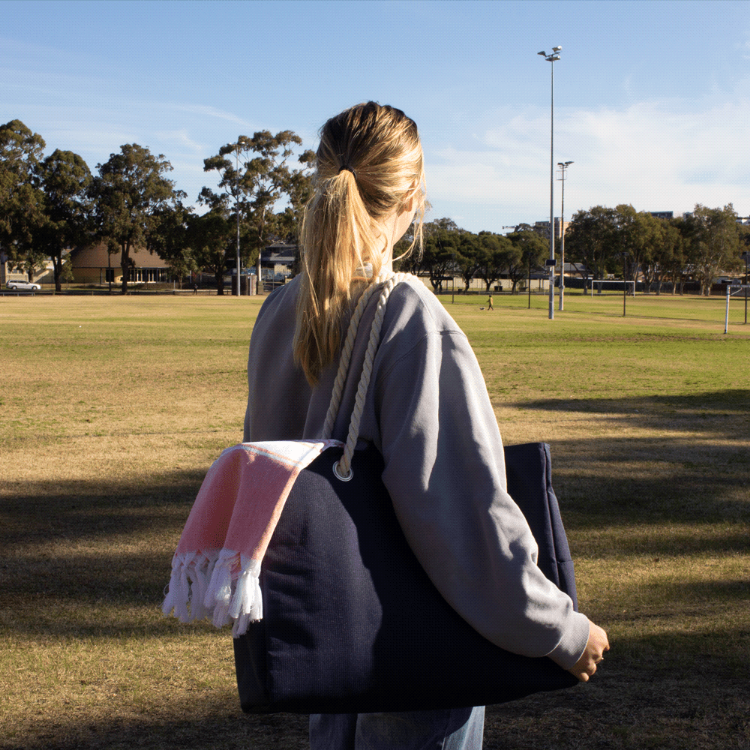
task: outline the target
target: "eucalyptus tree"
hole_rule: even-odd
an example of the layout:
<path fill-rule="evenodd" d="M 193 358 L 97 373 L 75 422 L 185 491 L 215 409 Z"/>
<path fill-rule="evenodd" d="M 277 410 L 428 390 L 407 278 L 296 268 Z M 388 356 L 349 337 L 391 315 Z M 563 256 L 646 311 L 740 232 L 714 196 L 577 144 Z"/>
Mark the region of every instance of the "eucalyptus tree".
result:
<path fill-rule="evenodd" d="M 404 236 L 397 241 L 393 248 L 394 268 L 395 271 L 418 275 L 425 269 L 423 248 L 416 246 L 410 250 L 414 237 L 414 223 L 407 230 Z"/>
<path fill-rule="evenodd" d="M 727 271 L 739 266 L 739 233 L 736 213 L 731 203 L 721 208 L 709 208 L 697 203 L 694 210 L 685 220 L 688 240 L 687 247 L 687 255 L 695 277 L 699 283 L 702 295 L 709 296 L 714 278 L 722 271 Z"/>
<path fill-rule="evenodd" d="M 543 267 L 544 261 L 547 255 L 549 245 L 547 239 L 538 232 L 528 228 L 524 228 L 506 235 L 513 250 L 509 252 L 506 264 L 508 276 L 512 283 L 512 293 L 516 293 L 518 283 L 525 278 L 530 279 L 531 271 Z"/>
<path fill-rule="evenodd" d="M 275 214 L 275 230 L 278 235 L 286 238 L 288 242 L 299 244 L 300 231 L 305 208 L 312 197 L 314 189 L 314 182 L 313 171 L 316 159 L 315 151 L 306 150 L 297 158 L 302 167 L 290 170 L 288 179 L 285 184 L 284 191 L 288 201 L 283 210 Z"/>
<path fill-rule="evenodd" d="M 257 278 L 261 277 L 261 250 L 269 233 L 281 227 L 296 233 L 299 221 L 299 214 L 309 192 L 309 166 L 314 158 L 311 152 L 305 152 L 298 158 L 304 166 L 298 170 L 291 169 L 288 163 L 294 152 L 294 146 L 301 145 L 302 139 L 290 130 L 281 131 L 273 135 L 269 130 L 254 132 L 253 137 L 239 136 L 237 142 L 222 146 L 217 155 L 204 160 L 204 172 L 217 171 L 221 177 L 218 186 L 222 192 L 214 195 L 221 199 L 225 208 L 233 210 L 236 224 L 246 224 L 254 247 L 250 249 L 242 245 L 241 256 L 245 263 L 255 261 Z M 284 213 L 282 221 L 272 212 L 284 195 L 290 200 L 289 213 Z"/>
<path fill-rule="evenodd" d="M 464 284 L 464 291 L 468 293 L 471 282 L 479 270 L 481 262 L 481 246 L 478 236 L 470 232 L 464 231 L 459 235 L 457 245 L 457 251 L 455 257 L 455 269 L 460 275 Z"/>
<path fill-rule="evenodd" d="M 183 279 L 188 275 L 198 269 L 188 241 L 188 231 L 189 221 L 192 214 L 192 208 L 186 207 L 179 198 L 172 204 L 166 204 L 155 210 L 153 216 L 154 230 L 149 234 L 147 249 L 167 261 L 170 275 L 179 281 L 181 289 Z"/>
<path fill-rule="evenodd" d="M 131 252 L 138 248 L 152 249 L 151 240 L 158 230 L 163 211 L 185 197 L 185 193 L 175 189 L 175 184 L 165 176 L 173 168 L 163 155 L 153 156 L 149 149 L 136 144 L 124 144 L 119 153 L 112 153 L 107 163 L 96 165 L 100 174 L 92 180 L 91 195 L 95 202 L 95 217 L 97 234 L 106 240 L 110 254 L 121 252 L 122 284 L 122 294 L 127 293 L 129 272 L 131 265 Z"/>
<path fill-rule="evenodd" d="M 675 294 L 678 286 L 682 280 L 685 263 L 684 249 L 685 245 L 684 238 L 680 230 L 680 220 L 661 220 L 661 230 L 658 243 L 654 251 L 654 280 L 657 295 L 661 294 L 661 289 L 665 279 L 670 279 L 672 288 L 671 293 Z"/>
<path fill-rule="evenodd" d="M 44 195 L 41 189 L 40 164 L 45 146 L 43 138 L 29 129 L 24 123 L 16 119 L 0 126 L 0 250 L 4 251 L 10 259 L 13 266 L 27 272 L 30 280 L 34 273 L 45 261 L 44 255 L 33 248 L 33 230 L 40 220 Z"/>
<path fill-rule="evenodd" d="M 654 252 L 660 241 L 660 221 L 649 213 L 636 211 L 632 205 L 626 204 L 620 204 L 615 209 L 613 216 L 614 225 L 612 250 L 619 258 L 623 273 L 623 279 L 637 281 L 638 271 L 642 273 L 647 286 L 652 279 L 653 275 L 651 268 L 654 261 Z"/>
<path fill-rule="evenodd" d="M 614 264 L 617 242 L 615 237 L 616 225 L 615 210 L 602 206 L 595 206 L 587 210 L 581 210 L 576 213 L 566 231 L 566 251 L 571 261 L 584 267 L 578 270 L 584 280 L 584 290 L 587 286 L 589 274 L 595 279 L 601 279 Z"/>
<path fill-rule="evenodd" d="M 65 251 L 74 246 L 85 243 L 90 237 L 90 219 L 92 206 L 89 192 L 93 177 L 85 161 L 81 156 L 70 151 L 63 151 L 58 149 L 41 163 L 40 170 L 43 198 L 41 214 L 32 232 L 34 248 L 52 260 L 56 291 L 61 291 Z"/>
<path fill-rule="evenodd" d="M 488 293 L 491 289 L 492 284 L 500 280 L 517 254 L 515 249 L 508 238 L 488 232 L 482 230 L 477 237 L 477 265 L 476 276 L 484 281 Z"/>
<path fill-rule="evenodd" d="M 213 274 L 218 295 L 224 295 L 224 277 L 231 266 L 233 250 L 236 239 L 236 228 L 230 216 L 220 208 L 216 208 L 201 215 L 191 215 L 188 220 L 187 243 L 190 250 L 190 256 L 198 269 Z"/>
<path fill-rule="evenodd" d="M 436 293 L 442 292 L 444 278 L 449 272 L 453 273 L 456 265 L 456 258 L 462 232 L 452 219 L 443 218 L 434 221 L 425 223 L 423 230 L 424 238 L 423 268 L 429 273 L 430 281 Z"/>

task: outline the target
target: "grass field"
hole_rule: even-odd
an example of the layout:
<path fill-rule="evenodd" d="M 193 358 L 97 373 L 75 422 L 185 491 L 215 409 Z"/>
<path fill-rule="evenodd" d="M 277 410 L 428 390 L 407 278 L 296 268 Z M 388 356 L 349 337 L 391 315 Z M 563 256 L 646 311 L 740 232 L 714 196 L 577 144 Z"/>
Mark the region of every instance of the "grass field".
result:
<path fill-rule="evenodd" d="M 240 440 L 246 393 L 246 347 L 261 300 L 208 297 L 39 297 L 1 297 L 0 486 L 0 749 L 91 748 L 305 748 L 307 718 L 287 715 L 248 717 L 240 713 L 235 692 L 230 636 L 207 625 L 185 626 L 161 616 L 159 607 L 177 540 L 205 471 L 221 449 Z M 750 325 L 744 327 L 742 305 L 733 301 L 728 335 L 724 335 L 724 300 L 666 296 L 629 298 L 626 319 L 619 296 L 589 298 L 568 294 L 565 311 L 548 322 L 546 300 L 496 295 L 494 312 L 481 310 L 485 297 L 441 297 L 470 339 L 484 371 L 503 437 L 509 444 L 543 439 L 552 445 L 553 477 L 576 562 L 581 609 L 609 630 L 613 650 L 590 685 L 488 709 L 485 748 L 750 748 Z"/>

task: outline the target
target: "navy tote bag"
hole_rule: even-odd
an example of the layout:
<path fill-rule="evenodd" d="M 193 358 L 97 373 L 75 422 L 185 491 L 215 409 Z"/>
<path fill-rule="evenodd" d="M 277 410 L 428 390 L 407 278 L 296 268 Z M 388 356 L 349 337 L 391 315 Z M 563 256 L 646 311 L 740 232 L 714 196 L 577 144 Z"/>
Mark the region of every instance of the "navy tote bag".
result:
<path fill-rule="evenodd" d="M 233 641 L 241 707 L 248 712 L 335 713 L 418 710 L 493 704 L 517 699 L 532 693 L 569 687 L 577 683 L 576 678 L 549 659 L 519 656 L 499 648 L 480 635 L 453 610 L 430 581 L 406 541 L 381 478 L 383 459 L 374 447 L 354 452 L 352 481 L 342 482 L 333 475 L 333 464 L 341 458 L 341 448 L 330 448 L 301 473 L 288 499 L 263 562 L 260 579 L 264 603 L 264 620 L 251 624 L 247 634 Z M 570 595 L 577 608 L 573 565 L 552 484 L 549 445 L 534 443 L 505 447 L 508 490 L 526 516 L 539 546 L 539 566 L 547 577 Z"/>

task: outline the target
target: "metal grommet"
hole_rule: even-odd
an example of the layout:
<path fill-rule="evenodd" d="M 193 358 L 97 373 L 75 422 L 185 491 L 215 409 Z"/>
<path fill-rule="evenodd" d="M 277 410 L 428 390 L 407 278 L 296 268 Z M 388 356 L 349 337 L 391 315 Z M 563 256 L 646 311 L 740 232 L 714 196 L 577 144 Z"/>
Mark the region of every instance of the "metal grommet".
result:
<path fill-rule="evenodd" d="M 346 482 L 350 481 L 353 477 L 353 472 L 351 466 L 350 466 L 348 475 L 342 475 L 339 471 L 339 461 L 333 463 L 333 472 L 336 477 L 340 480 Z"/>

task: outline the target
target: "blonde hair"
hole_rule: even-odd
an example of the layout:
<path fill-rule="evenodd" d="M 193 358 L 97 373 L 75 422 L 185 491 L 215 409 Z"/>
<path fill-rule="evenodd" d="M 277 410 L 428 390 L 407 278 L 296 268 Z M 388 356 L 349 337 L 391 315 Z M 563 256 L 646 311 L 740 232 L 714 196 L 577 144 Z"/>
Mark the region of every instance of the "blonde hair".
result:
<path fill-rule="evenodd" d="M 316 384 L 322 370 L 335 360 L 340 345 L 342 321 L 358 291 L 381 272 L 389 239 L 383 231 L 383 222 L 415 199 L 417 207 L 417 224 L 408 254 L 418 245 L 421 251 L 424 204 L 424 178 L 422 150 L 416 124 L 399 109 L 369 102 L 355 106 L 328 120 L 321 130 L 314 184 L 314 194 L 306 208 L 301 231 L 301 287 L 298 299 L 294 349 L 295 359 L 312 385 Z M 363 273 L 367 263 L 372 266 L 371 274 Z"/>

